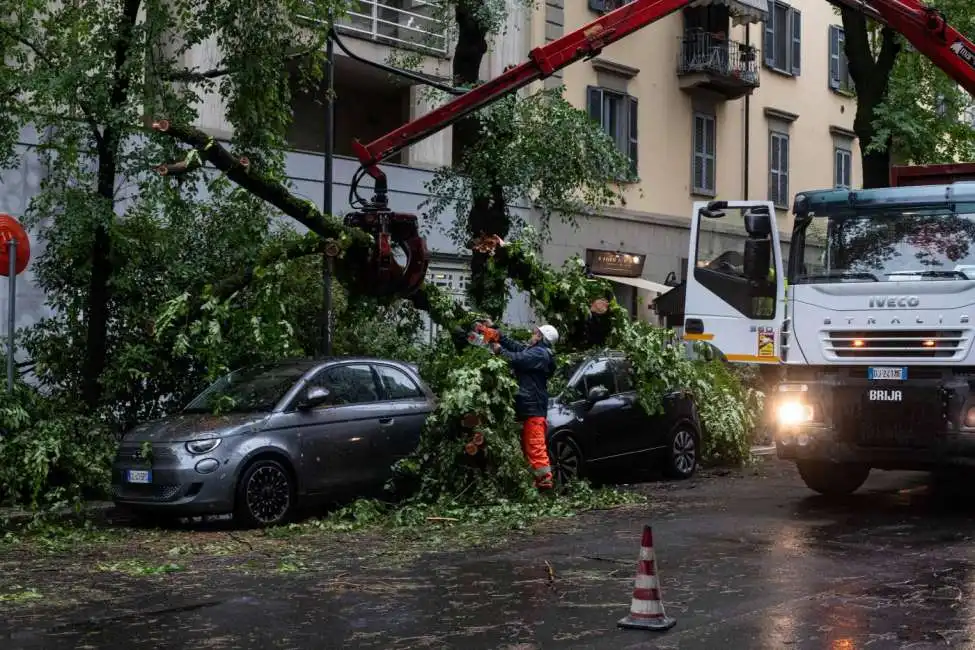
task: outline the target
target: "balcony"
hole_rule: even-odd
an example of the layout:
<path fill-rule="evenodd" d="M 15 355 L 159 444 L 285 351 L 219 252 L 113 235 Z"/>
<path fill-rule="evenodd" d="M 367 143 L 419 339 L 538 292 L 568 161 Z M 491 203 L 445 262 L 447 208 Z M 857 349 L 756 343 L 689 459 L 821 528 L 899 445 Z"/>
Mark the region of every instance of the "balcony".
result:
<path fill-rule="evenodd" d="M 409 49 L 436 56 L 446 56 L 448 52 L 447 31 L 441 0 L 352 0 L 345 16 L 335 23 L 337 28 L 342 33 L 398 48 Z"/>
<path fill-rule="evenodd" d="M 680 88 L 686 91 L 705 90 L 719 94 L 729 100 L 737 99 L 751 93 L 759 84 L 759 58 L 756 48 L 727 39 L 722 36 L 699 29 L 686 31 L 681 41 L 678 70 Z"/>

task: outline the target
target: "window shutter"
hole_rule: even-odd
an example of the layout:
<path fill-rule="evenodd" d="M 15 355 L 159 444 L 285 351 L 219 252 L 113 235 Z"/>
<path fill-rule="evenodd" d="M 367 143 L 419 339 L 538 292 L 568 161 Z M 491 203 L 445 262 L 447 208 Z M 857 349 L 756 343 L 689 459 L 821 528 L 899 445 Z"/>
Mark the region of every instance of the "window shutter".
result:
<path fill-rule="evenodd" d="M 801 71 L 801 31 L 802 25 L 801 12 L 792 8 L 790 11 L 792 55 L 791 70 L 793 75 L 799 76 Z"/>
<path fill-rule="evenodd" d="M 829 26 L 829 87 L 835 90 L 840 88 L 841 72 L 841 40 L 840 29 L 834 25 Z"/>
<path fill-rule="evenodd" d="M 602 97 L 602 89 L 590 85 L 587 89 L 587 108 L 589 117 L 601 126 L 603 122 L 602 109 L 603 104 Z"/>
<path fill-rule="evenodd" d="M 780 185 L 779 189 L 780 201 L 785 206 L 788 201 L 789 162 L 789 141 L 788 137 L 783 135 L 779 137 L 780 149 L 779 155 L 780 165 Z"/>
<path fill-rule="evenodd" d="M 775 19 L 774 2 L 769 2 L 769 11 L 764 22 L 764 38 L 763 40 L 764 60 L 767 66 L 774 66 Z"/>
<path fill-rule="evenodd" d="M 630 97 L 628 99 L 629 107 L 628 120 L 629 157 L 634 178 L 638 177 L 638 156 L 638 102 L 636 98 Z"/>
<path fill-rule="evenodd" d="M 716 187 L 716 121 L 714 117 L 709 117 L 705 119 L 705 160 L 706 164 L 705 187 L 710 191 L 715 191 Z"/>
<path fill-rule="evenodd" d="M 834 152 L 834 188 L 838 188 L 842 186 L 842 180 L 843 176 L 842 167 L 843 163 L 841 150 L 837 149 Z"/>

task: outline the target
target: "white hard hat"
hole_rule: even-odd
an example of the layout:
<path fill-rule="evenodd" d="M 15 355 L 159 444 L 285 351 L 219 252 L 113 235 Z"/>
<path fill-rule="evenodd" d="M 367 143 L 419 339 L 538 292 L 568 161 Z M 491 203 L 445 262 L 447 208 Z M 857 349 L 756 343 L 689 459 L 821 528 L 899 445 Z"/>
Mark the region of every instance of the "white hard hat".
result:
<path fill-rule="evenodd" d="M 554 346 L 559 341 L 559 335 L 557 330 L 553 326 L 545 324 L 538 327 L 538 330 L 541 334 L 543 338 L 550 346 Z"/>

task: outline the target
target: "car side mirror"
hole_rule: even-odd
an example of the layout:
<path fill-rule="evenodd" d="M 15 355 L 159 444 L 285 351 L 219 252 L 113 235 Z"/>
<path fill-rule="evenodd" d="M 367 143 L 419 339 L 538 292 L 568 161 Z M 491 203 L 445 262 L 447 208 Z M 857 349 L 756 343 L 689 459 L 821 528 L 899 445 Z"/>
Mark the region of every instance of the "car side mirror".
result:
<path fill-rule="evenodd" d="M 603 386 L 594 386 L 589 392 L 587 396 L 587 403 L 590 407 L 600 401 L 607 399 L 610 395 L 609 390 Z"/>
<path fill-rule="evenodd" d="M 330 401 L 331 395 L 330 391 L 321 387 L 315 386 L 308 389 L 298 405 L 299 410 L 310 410 L 322 405 Z"/>
<path fill-rule="evenodd" d="M 745 241 L 743 270 L 745 275 L 749 280 L 756 281 L 766 281 L 771 267 L 771 241 L 765 240 L 749 239 Z"/>

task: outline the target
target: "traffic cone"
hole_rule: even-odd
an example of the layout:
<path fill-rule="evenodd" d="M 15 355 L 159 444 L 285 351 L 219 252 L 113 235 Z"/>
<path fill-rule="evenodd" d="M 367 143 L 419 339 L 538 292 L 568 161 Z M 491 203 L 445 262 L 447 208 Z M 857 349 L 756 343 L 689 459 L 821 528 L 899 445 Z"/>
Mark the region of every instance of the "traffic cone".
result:
<path fill-rule="evenodd" d="M 643 533 L 637 572 L 629 615 L 618 622 L 619 626 L 626 629 L 633 629 L 657 631 L 667 631 L 676 625 L 676 619 L 666 616 L 660 592 L 653 546 L 652 528 L 645 525 Z"/>

